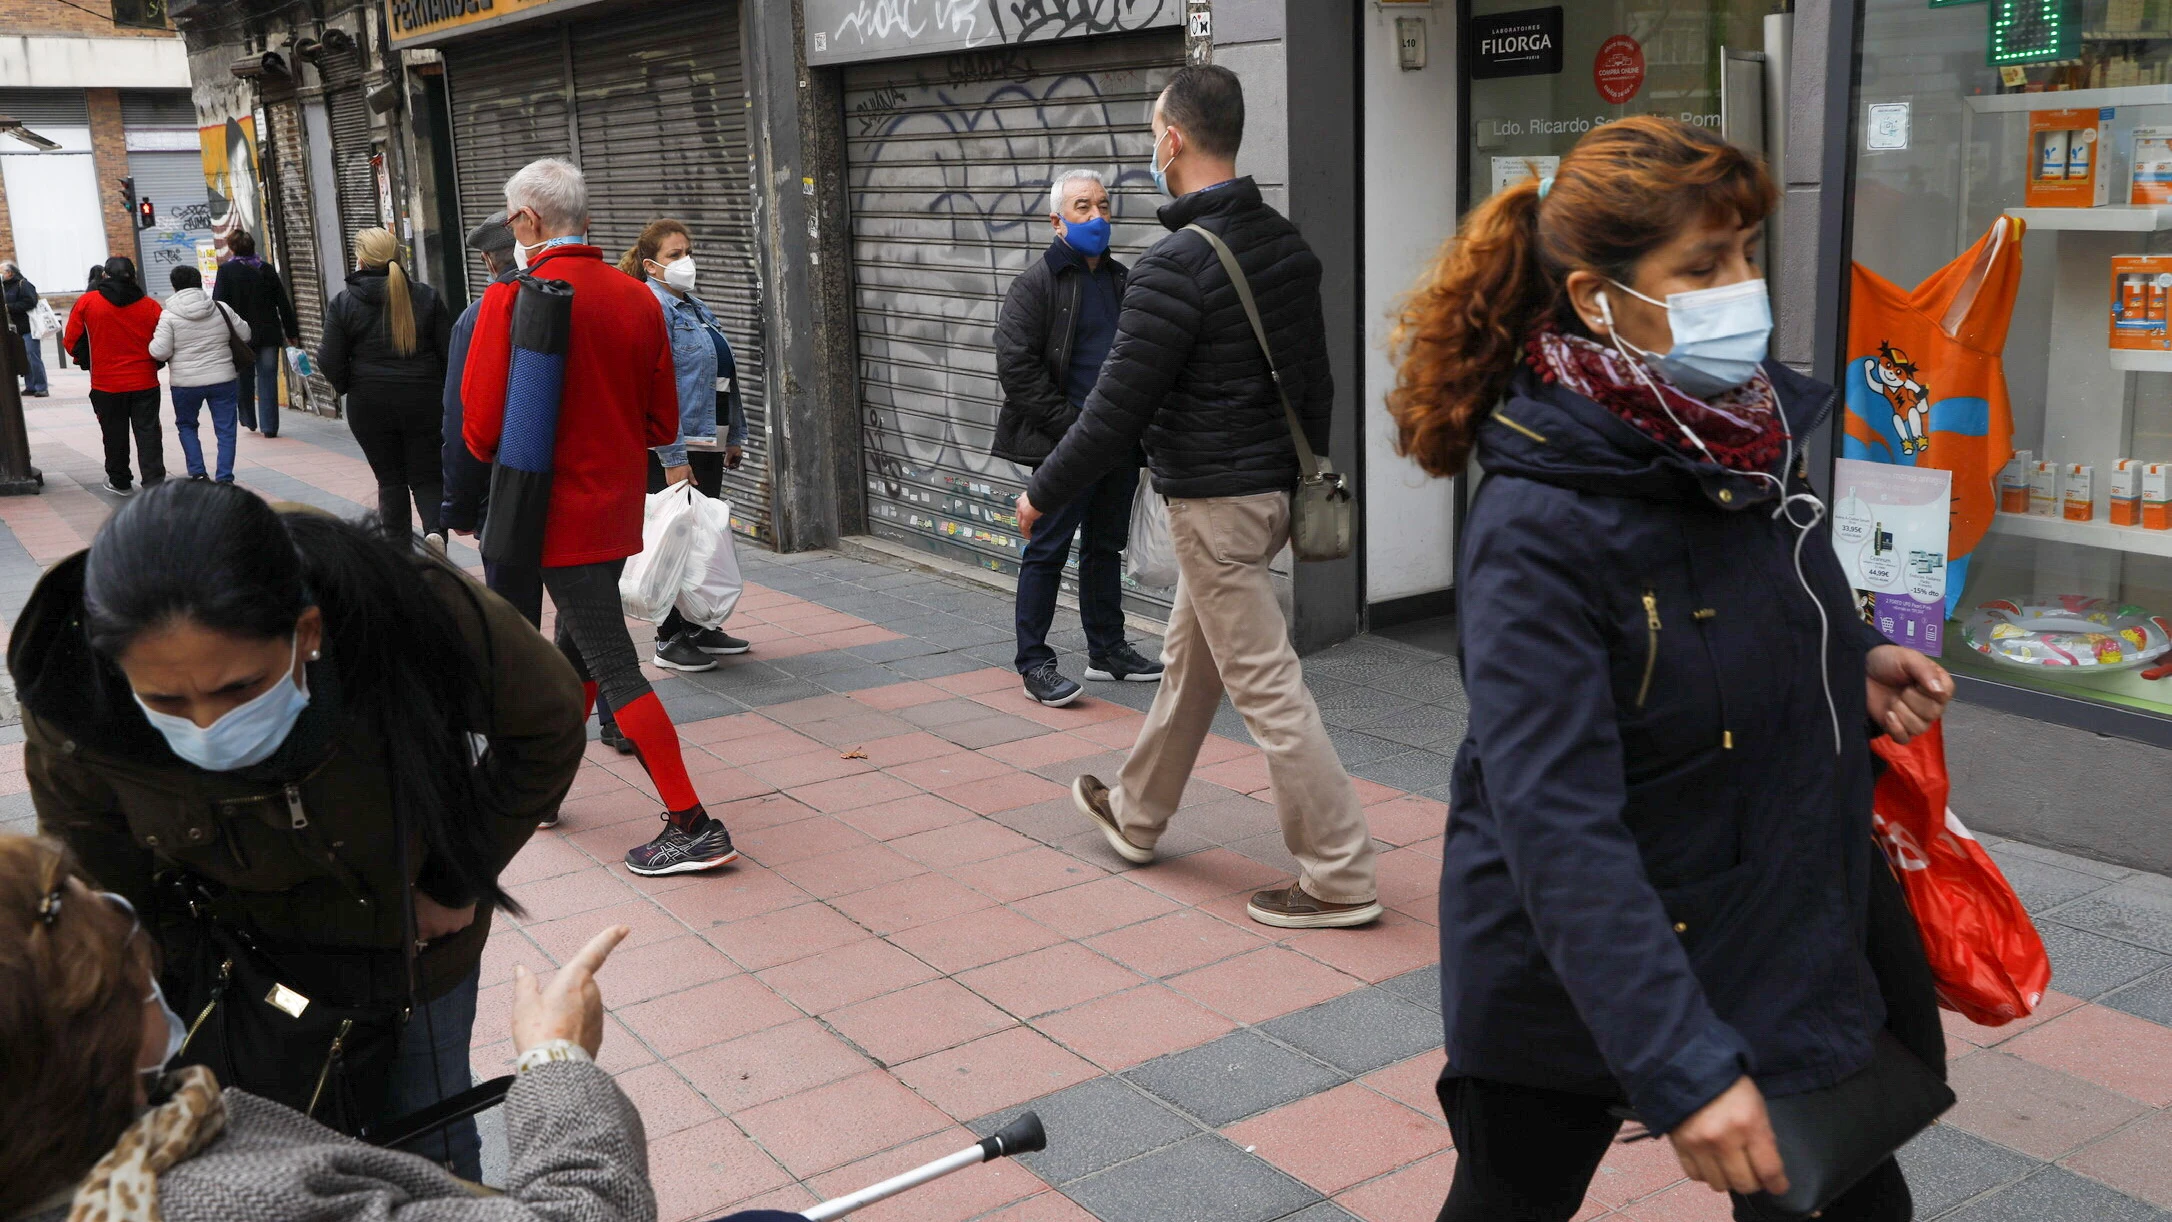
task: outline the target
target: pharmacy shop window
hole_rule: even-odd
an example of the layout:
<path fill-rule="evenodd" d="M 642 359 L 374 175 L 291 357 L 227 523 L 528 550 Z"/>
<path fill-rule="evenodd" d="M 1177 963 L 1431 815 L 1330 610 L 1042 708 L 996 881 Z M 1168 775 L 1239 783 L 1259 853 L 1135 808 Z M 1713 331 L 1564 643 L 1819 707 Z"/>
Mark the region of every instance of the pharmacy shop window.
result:
<path fill-rule="evenodd" d="M 1852 246 L 1841 371 L 1844 433 L 1834 479 L 1834 537 L 1865 614 L 1891 637 L 1940 656 L 1957 674 L 2154 718 L 2172 718 L 2172 0 L 1862 0 L 1853 107 Z"/>

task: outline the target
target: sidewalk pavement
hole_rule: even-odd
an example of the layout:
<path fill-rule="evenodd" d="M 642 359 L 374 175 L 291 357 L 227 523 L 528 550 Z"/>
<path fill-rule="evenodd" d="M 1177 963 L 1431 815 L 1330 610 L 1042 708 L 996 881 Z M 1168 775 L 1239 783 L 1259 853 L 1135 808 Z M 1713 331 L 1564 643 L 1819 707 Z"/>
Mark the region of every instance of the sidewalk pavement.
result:
<path fill-rule="evenodd" d="M 1430 1087 L 1441 1066 L 1434 914 L 1449 758 L 1464 728 L 1460 687 L 1433 631 L 1364 637 L 1306 660 L 1306 671 L 1381 843 L 1382 923 L 1367 930 L 1286 933 L 1245 919 L 1248 892 L 1289 877 L 1260 756 L 1225 706 L 1157 865 L 1128 867 L 1071 808 L 1063 787 L 1077 771 L 1115 772 L 1155 688 L 1095 683 L 1074 707 L 1047 710 L 1022 698 L 1009 667 L 1011 606 L 1003 595 L 926 573 L 824 553 L 776 556 L 744 548 L 748 592 L 730 627 L 756 648 L 704 675 L 649 672 L 682 732 L 697 787 L 746 855 L 717 874 L 638 879 L 619 858 L 652 833 L 658 806 L 638 765 L 593 743 L 559 829 L 539 833 L 505 877 L 528 916 L 501 922 L 486 955 L 473 1061 L 478 1075 L 503 1073 L 513 964 L 544 970 L 610 922 L 635 929 L 599 978 L 612 1013 L 601 1059 L 643 1110 L 663 1219 L 677 1222 L 754 1206 L 800 1208 L 960 1147 L 1030 1106 L 1049 1124 L 1048 1153 L 972 1169 L 856 1216 L 872 1221 L 1423 1222 L 1437 1211 L 1456 1159 Z M 2054 991 L 2031 1020 L 1990 1031 L 1947 1016 L 1958 1109 L 1904 1153 L 1922 1217 L 1984 1222 L 2172 1220 L 2172 881 L 2009 841 L 1990 847 L 2040 922 L 2055 965 Z M 49 476 L 45 495 L 0 503 L 0 613 L 12 619 L 40 567 L 81 546 L 117 499 L 96 491 L 98 436 L 77 391 L 31 409 L 32 451 Z M 239 478 L 261 492 L 354 513 L 374 488 L 343 425 L 291 413 L 277 442 L 244 434 Z M 1683 1178 L 1663 1142 L 1616 1146 L 1578 1219 L 1723 1220 L 1724 1202 Z M 0 730 L 0 829 L 29 830 L 18 726 Z M 1071 674 L 1083 665 L 1077 617 L 1063 612 L 1054 639 Z"/>

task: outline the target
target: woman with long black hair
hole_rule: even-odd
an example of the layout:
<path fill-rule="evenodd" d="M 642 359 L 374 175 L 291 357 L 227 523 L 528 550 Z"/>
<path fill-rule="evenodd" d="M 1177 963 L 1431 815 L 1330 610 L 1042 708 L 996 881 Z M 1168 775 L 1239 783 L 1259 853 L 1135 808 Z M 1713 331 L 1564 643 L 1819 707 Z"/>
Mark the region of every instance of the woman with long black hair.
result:
<path fill-rule="evenodd" d="M 411 529 L 410 500 L 425 535 L 439 535 L 443 496 L 441 396 L 450 341 L 451 316 L 432 287 L 413 281 L 401 266 L 398 240 L 385 228 L 370 228 L 354 235 L 357 269 L 347 276 L 347 288 L 329 306 L 317 363 L 337 392 L 346 397 L 348 423 L 378 482 L 378 514 L 387 532 L 400 537 Z"/>
<path fill-rule="evenodd" d="M 109 520 L 89 549 L 59 563 L 42 579 L 15 628 L 8 659 L 25 711 L 25 763 L 42 830 L 67 842 L 93 876 L 135 905 L 166 951 L 168 989 L 196 1024 L 184 1063 L 266 988 L 242 989 L 251 963 L 275 978 L 297 1035 L 250 1041 L 235 1027 L 226 1068 L 262 1094 L 275 1081 L 331 1082 L 355 1100 L 350 1120 L 403 1116 L 469 1086 L 468 1052 L 482 952 L 493 908 L 516 909 L 496 879 L 542 819 L 553 818 L 577 771 L 584 739 L 582 687 L 564 658 L 508 605 L 442 562 L 372 529 L 311 510 L 282 512 L 233 485 L 176 481 L 146 492 Z M 471 1121 L 425 1151 L 472 1178 L 479 1173 L 479 1145 Z M 366 1081 L 338 1082 L 338 1072 L 363 1070 L 362 1035 L 382 1016 L 397 1048 Z M 333 1010 L 356 1015 L 342 1061 L 301 1032 Z"/>

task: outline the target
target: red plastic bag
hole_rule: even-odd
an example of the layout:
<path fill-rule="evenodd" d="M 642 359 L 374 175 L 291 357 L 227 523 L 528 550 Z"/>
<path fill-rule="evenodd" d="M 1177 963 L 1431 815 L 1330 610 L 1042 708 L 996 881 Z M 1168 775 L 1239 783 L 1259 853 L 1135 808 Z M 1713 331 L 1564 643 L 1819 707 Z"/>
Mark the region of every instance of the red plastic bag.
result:
<path fill-rule="evenodd" d="M 1949 791 L 1941 724 L 1903 746 L 1883 737 L 1873 740 L 1873 748 L 1889 766 L 1874 790 L 1873 819 L 1876 838 L 1900 881 L 1920 931 L 1941 1004 L 1984 1026 L 1999 1026 L 2031 1013 L 2048 985 L 2052 971 L 2041 938 L 2017 896 L 1992 859 L 1947 806 Z"/>

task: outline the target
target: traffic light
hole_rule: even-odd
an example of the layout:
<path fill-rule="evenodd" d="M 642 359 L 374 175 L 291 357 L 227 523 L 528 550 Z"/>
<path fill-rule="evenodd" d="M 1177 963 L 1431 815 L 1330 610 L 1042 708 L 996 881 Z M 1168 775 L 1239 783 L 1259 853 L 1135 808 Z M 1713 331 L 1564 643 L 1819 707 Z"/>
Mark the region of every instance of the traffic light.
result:
<path fill-rule="evenodd" d="M 124 176 L 119 179 L 119 187 L 124 207 L 134 208 L 138 197 L 135 186 L 135 179 L 131 176 Z"/>
<path fill-rule="evenodd" d="M 157 223 L 155 206 L 153 200 L 147 196 L 143 196 L 136 207 L 139 229 L 149 230 L 155 227 Z"/>

